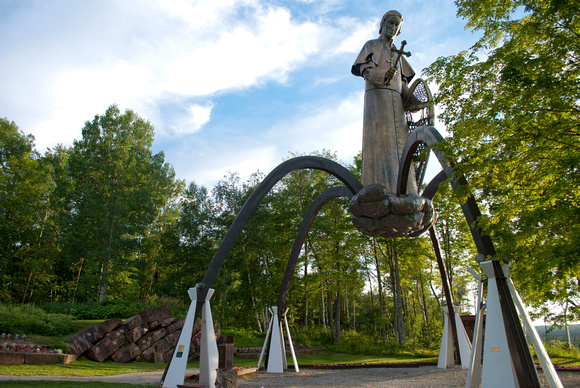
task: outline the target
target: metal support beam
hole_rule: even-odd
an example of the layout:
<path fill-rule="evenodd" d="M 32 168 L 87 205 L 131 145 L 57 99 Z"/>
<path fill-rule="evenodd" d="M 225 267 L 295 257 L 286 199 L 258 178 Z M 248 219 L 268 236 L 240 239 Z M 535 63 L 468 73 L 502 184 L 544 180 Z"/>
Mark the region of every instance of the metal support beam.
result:
<path fill-rule="evenodd" d="M 290 285 L 299 256 L 300 252 L 313 222 L 316 216 L 322 207 L 331 200 L 338 197 L 344 197 L 351 198 L 354 194 L 346 186 L 337 186 L 326 190 L 315 199 L 304 216 L 296 237 L 288 262 L 279 295 L 278 304 L 278 310 L 281 314 L 285 309 Z"/>
<path fill-rule="evenodd" d="M 291 159 L 284 162 L 274 169 L 253 192 L 248 199 L 234 220 L 216 253 L 203 279 L 204 288 L 198 295 L 198 302 L 196 316 L 198 316 L 204 301 L 208 290 L 212 285 L 225 259 L 236 239 L 250 217 L 263 199 L 276 183 L 280 181 L 286 175 L 293 171 L 304 169 L 315 169 L 327 172 L 343 182 L 348 189 L 354 194 L 361 190 L 363 186 L 357 178 L 347 169 L 341 165 L 331 160 L 315 156 L 305 156 Z"/>
<path fill-rule="evenodd" d="M 430 236 L 437 260 L 439 270 L 448 310 L 449 322 L 451 327 L 455 352 L 456 358 L 459 364 L 461 364 L 461 356 L 459 346 L 457 330 L 457 325 L 455 317 L 454 304 L 445 266 L 441 253 L 439 244 L 436 233 L 435 226 L 432 226 L 429 230 Z"/>

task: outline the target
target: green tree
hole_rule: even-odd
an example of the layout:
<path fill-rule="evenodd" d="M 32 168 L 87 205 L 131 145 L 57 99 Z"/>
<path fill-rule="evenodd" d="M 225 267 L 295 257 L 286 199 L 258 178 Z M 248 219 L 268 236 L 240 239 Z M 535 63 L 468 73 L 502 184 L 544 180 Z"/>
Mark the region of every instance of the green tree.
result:
<path fill-rule="evenodd" d="M 487 206 L 482 224 L 495 240 L 500 257 L 506 256 L 514 265 L 514 279 L 529 302 L 540 304 L 551 299 L 555 284 L 568 284 L 577 291 L 580 275 L 580 111 L 580 3 L 576 1 L 532 0 L 523 1 L 475 0 L 457 0 L 458 15 L 467 20 L 467 27 L 483 33 L 481 39 L 470 49 L 453 56 L 440 58 L 425 71 L 440 86 L 436 101 L 442 110 L 441 117 L 451 135 L 445 146 L 448 155 L 456 155 L 459 170 L 465 173 L 481 203 Z"/>
<path fill-rule="evenodd" d="M 477 267 L 474 258 L 477 253 L 468 225 L 459 204 L 460 200 L 454 193 L 449 184 L 443 184 L 439 186 L 437 194 L 434 199 L 434 205 L 437 216 L 436 230 L 443 259 L 454 303 L 460 302 L 463 303 L 469 302 L 467 298 L 470 284 L 473 284 L 474 279 L 467 271 L 468 266 Z"/>
<path fill-rule="evenodd" d="M 32 284 L 38 276 L 42 277 L 47 273 L 46 262 L 47 258 L 43 251 L 43 235 L 49 212 L 48 198 L 53 186 L 49 168 L 34 149 L 34 137 L 21 132 L 15 123 L 0 118 L 0 277 L 0 300 L 25 302 L 30 293 Z"/>
<path fill-rule="evenodd" d="M 74 142 L 69 159 L 69 171 L 72 181 L 69 238 L 69 251 L 76 260 L 84 260 L 91 263 L 90 269 L 93 282 L 98 279 L 98 299 L 101 303 L 106 300 L 111 273 L 120 278 L 132 271 L 138 244 L 163 207 L 179 187 L 179 183 L 175 180 L 173 168 L 165 162 L 163 152 L 153 154 L 151 150 L 154 134 L 153 126 L 129 109 L 122 114 L 116 105 L 109 107 L 104 115 L 96 115 L 93 121 L 86 122 L 82 131 L 83 139 Z"/>

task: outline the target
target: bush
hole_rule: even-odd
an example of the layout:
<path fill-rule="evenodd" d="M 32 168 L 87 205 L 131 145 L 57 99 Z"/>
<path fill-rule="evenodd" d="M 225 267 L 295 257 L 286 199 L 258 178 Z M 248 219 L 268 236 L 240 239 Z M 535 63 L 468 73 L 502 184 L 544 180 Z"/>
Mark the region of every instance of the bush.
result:
<path fill-rule="evenodd" d="M 567 358 L 580 359 L 580 349 L 579 349 L 573 345 L 568 345 L 568 343 L 556 340 L 551 340 L 545 347 L 547 352 L 550 357 L 555 358 L 555 357 L 562 358 Z"/>
<path fill-rule="evenodd" d="M 18 306 L 0 305 L 0 332 L 16 334 L 38 334 L 50 336 L 66 335 L 74 331 L 71 316 L 62 314 L 48 314 L 42 309 L 27 305 L 23 306 Z"/>
<path fill-rule="evenodd" d="M 328 349 L 336 352 L 354 354 L 376 355 L 391 354 L 397 354 L 399 351 L 398 346 L 392 345 L 385 347 L 382 342 L 382 338 L 378 336 L 354 331 L 340 333 L 341 334 L 339 343 L 328 346 Z"/>
<path fill-rule="evenodd" d="M 70 347 L 68 343 L 61 341 L 58 342 L 52 345 L 52 349 L 57 351 L 59 350 L 63 353 L 68 354 L 70 350 Z"/>
<path fill-rule="evenodd" d="M 140 302 L 120 301 L 113 301 L 102 303 L 94 302 L 72 303 L 54 303 L 42 305 L 42 308 L 48 312 L 72 315 L 74 318 L 82 320 L 107 319 L 115 318 L 124 319 L 136 315 L 143 310 L 149 307 L 145 304 Z"/>
<path fill-rule="evenodd" d="M 240 328 L 230 328 L 228 329 L 223 329 L 221 334 L 228 335 L 232 335 L 234 338 L 234 345 L 237 347 L 258 347 L 263 345 L 265 337 L 265 333 L 260 333 L 256 330 Z"/>
<path fill-rule="evenodd" d="M 177 299 L 171 298 L 160 298 L 152 297 L 149 303 L 145 303 L 136 301 L 118 300 L 101 303 L 92 301 L 72 303 L 46 303 L 39 306 L 49 313 L 67 314 L 71 315 L 75 318 L 81 320 L 104 320 L 114 318 L 125 319 L 138 314 L 142 311 L 149 308 L 167 304 L 169 307 L 174 317 L 179 318 L 185 317 L 189 306 L 184 306 L 183 302 Z"/>
<path fill-rule="evenodd" d="M 323 327 L 317 326 L 314 327 L 305 328 L 303 327 L 297 327 L 291 328 L 292 339 L 302 345 L 308 348 L 312 348 L 323 347 L 333 344 L 332 336 L 330 332 L 324 333 Z"/>

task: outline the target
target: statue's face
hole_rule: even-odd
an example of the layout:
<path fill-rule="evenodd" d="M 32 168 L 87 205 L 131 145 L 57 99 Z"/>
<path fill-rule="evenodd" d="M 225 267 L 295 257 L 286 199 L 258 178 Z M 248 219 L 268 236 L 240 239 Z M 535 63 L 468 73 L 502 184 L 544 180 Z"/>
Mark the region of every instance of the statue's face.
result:
<path fill-rule="evenodd" d="M 397 35 L 398 32 L 401 26 L 401 20 L 398 18 L 394 17 L 390 17 L 385 20 L 382 30 L 381 34 L 386 38 L 390 39 Z"/>

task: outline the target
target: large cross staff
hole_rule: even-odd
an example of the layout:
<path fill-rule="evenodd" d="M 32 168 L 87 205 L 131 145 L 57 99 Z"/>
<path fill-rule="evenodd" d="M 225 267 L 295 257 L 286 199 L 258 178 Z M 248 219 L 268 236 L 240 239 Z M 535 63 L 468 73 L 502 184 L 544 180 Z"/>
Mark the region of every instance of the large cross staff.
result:
<path fill-rule="evenodd" d="M 394 47 L 390 50 L 398 54 L 396 59 L 394 63 L 391 64 L 394 65 L 390 68 L 396 68 L 397 63 L 400 61 L 402 55 L 404 55 L 407 57 L 411 56 L 411 52 L 405 52 L 403 49 L 407 43 L 404 39 L 401 43 L 401 46 L 399 50 L 395 47 Z M 389 85 L 395 73 L 396 72 L 388 72 L 385 78 L 385 85 Z"/>

